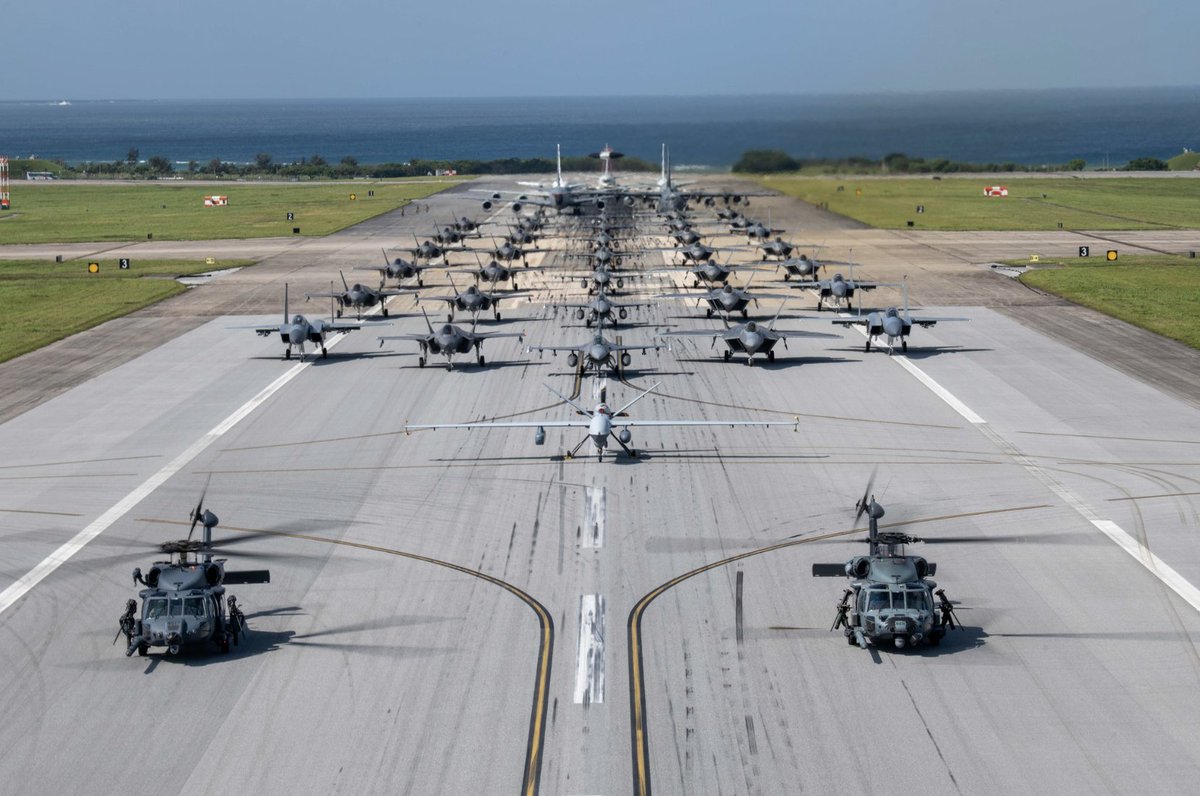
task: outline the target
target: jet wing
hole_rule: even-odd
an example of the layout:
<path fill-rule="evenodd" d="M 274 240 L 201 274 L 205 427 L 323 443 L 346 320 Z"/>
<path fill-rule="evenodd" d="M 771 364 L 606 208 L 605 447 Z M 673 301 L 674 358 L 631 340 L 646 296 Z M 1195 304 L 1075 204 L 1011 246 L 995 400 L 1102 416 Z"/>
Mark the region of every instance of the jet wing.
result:
<path fill-rule="evenodd" d="M 869 316 L 858 316 L 851 318 L 844 318 L 832 319 L 831 323 L 847 327 L 856 325 L 861 326 L 867 326 L 869 322 Z"/>
<path fill-rule="evenodd" d="M 509 338 L 514 337 L 523 339 L 526 333 L 522 332 L 504 332 L 482 333 L 476 333 L 472 336 L 477 339 Z"/>
<path fill-rule="evenodd" d="M 423 301 L 440 300 L 452 304 L 458 302 L 458 296 L 429 296 L 429 295 L 422 297 L 418 293 L 417 302 L 419 303 Z"/>
<path fill-rule="evenodd" d="M 561 352 L 581 352 L 588 348 L 588 344 L 574 346 L 528 346 L 526 350 L 530 352 L 536 351 L 540 353 L 546 351 L 550 351 L 554 353 Z"/>
<path fill-rule="evenodd" d="M 918 325 L 927 328 L 935 325 L 940 321 L 948 322 L 969 321 L 969 318 L 957 317 L 935 317 L 923 316 L 921 317 L 911 317 L 907 319 L 912 325 Z"/>
<path fill-rule="evenodd" d="M 836 339 L 840 336 L 825 333 L 805 331 L 801 330 L 786 331 L 768 330 L 769 334 L 773 334 L 781 338 L 829 338 Z"/>
<path fill-rule="evenodd" d="M 701 337 L 720 338 L 725 336 L 727 329 L 709 331 L 705 330 L 686 330 L 663 333 L 656 336 L 660 337 Z"/>

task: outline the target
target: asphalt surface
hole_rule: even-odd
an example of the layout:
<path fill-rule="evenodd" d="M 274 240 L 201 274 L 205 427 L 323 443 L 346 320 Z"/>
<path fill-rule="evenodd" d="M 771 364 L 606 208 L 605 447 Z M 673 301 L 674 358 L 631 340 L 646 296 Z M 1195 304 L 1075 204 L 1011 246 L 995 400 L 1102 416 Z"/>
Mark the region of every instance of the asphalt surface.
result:
<path fill-rule="evenodd" d="M 1074 252 L 1077 236 L 901 233 L 866 230 L 784 198 L 753 200 L 799 240 L 810 234 L 839 260 L 851 248 L 865 278 L 908 277 L 919 312 L 971 319 L 914 331 L 908 356 L 863 351 L 862 334 L 836 326 L 803 294 L 779 319 L 779 327 L 837 333 L 838 340 L 793 340 L 773 363 L 726 362 L 699 337 L 641 356 L 606 391 L 614 405 L 662 383 L 629 411 L 632 418 L 797 420 L 796 426 L 635 428 L 636 459 L 561 458 L 583 434 L 550 428 L 541 448 L 530 430 L 404 432 L 405 423 L 575 417 L 544 385 L 569 393 L 575 381 L 563 358 L 526 353 L 524 345 L 583 342 L 593 331 L 545 304 L 583 291 L 553 270 L 521 276 L 535 297 L 486 327 L 527 335 L 484 343 L 488 366 L 418 367 L 415 344 L 375 338 L 425 328 L 411 297 L 392 300 L 390 326 L 345 335 L 324 359 L 284 362 L 280 342 L 231 327 L 278 322 L 284 281 L 298 297 L 440 220 L 476 213 L 478 198 L 463 187 L 431 198 L 429 217 L 392 214 L 320 241 L 255 242 L 267 259 L 150 309 L 1 366 L 0 590 L 12 586 L 85 528 L 101 532 L 0 614 L 0 790 L 17 793 L 112 792 L 670 793 L 923 792 L 1191 792 L 1200 773 L 1199 547 L 1200 413 L 1187 391 L 1200 374 L 1200 356 L 1028 290 L 986 266 L 990 260 Z M 220 534 L 248 528 L 275 532 L 230 554 L 230 568 L 270 566 L 271 584 L 235 587 L 252 631 L 229 657 L 208 649 L 128 658 L 111 642 L 123 604 L 137 593 L 128 573 L 155 560 L 152 544 L 185 535 L 187 516 L 205 482 Z M 979 544 L 923 546 L 965 626 L 935 650 L 858 650 L 829 630 L 843 583 L 809 576 L 812 562 L 839 562 L 862 550 L 860 531 L 830 542 L 806 539 L 855 528 L 853 507 L 872 471 L 886 518 L 922 536 L 981 536 Z M 668 329 L 717 328 L 692 302 L 662 302 L 611 334 L 638 340 Z M 1128 233 L 1125 246 L 1197 248 L 1197 233 Z M 641 297 L 670 288 L 671 277 L 657 274 L 629 292 Z M 753 284 L 761 292 L 785 289 L 768 271 Z M 211 252 L 240 253 L 241 242 L 205 244 Z M 580 403 L 591 404 L 598 385 L 582 379 Z M 898 302 L 899 294 L 880 289 L 869 304 Z"/>

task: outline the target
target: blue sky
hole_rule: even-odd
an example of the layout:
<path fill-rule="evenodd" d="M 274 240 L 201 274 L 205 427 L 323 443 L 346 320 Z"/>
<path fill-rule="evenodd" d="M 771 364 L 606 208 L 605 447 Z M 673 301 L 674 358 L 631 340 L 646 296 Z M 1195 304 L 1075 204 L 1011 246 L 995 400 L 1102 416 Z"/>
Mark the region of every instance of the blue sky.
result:
<path fill-rule="evenodd" d="M 1179 1 L 1043 0 L 805 3 L 801 0 L 745 0 L 709 5 L 657 0 L 613 0 L 600 4 L 538 0 L 413 2 L 409 0 L 209 0 L 184 4 L 155 0 L 0 0 L 6 38 L 0 54 L 0 100 L 29 99 L 506 96 L 846 93 L 975 89 L 1185 85 L 1200 85 L 1200 4 Z"/>

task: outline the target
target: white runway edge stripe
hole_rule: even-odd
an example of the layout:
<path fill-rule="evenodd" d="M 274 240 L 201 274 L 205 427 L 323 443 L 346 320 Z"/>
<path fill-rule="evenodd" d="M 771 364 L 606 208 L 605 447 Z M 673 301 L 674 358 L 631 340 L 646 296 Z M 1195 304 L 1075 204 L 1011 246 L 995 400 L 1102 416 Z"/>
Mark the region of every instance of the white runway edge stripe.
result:
<path fill-rule="evenodd" d="M 186 466 L 208 447 L 294 378 L 314 361 L 315 357 L 306 362 L 298 363 L 223 420 L 174 459 L 110 508 L 70 540 L 56 550 L 26 574 L 0 593 L 0 615 L 24 596 L 36 585 L 53 572 L 170 478 Z M 334 347 L 346 334 L 340 334 L 327 341 L 326 349 Z"/>
<path fill-rule="evenodd" d="M 903 367 L 963 417 L 978 428 L 999 448 L 1046 486 L 1086 520 L 1136 560 L 1165 585 L 1177 594 L 1196 610 L 1200 612 L 1200 590 L 1135 538 L 1113 521 L 1101 518 L 1090 507 L 998 433 L 982 418 L 903 355 L 890 357 Z M 864 329 L 852 327 L 864 334 Z"/>

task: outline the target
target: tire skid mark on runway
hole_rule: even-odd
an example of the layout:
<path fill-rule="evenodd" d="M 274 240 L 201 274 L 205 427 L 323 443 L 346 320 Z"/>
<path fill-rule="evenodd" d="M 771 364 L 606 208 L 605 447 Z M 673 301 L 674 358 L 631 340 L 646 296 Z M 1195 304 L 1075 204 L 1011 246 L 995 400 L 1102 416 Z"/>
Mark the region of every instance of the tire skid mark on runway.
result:
<path fill-rule="evenodd" d="M 1046 468 L 1038 464 L 1005 438 L 987 422 L 903 355 L 889 357 L 905 369 L 985 435 L 998 449 L 1023 468 L 1097 529 L 1194 608 L 1200 612 L 1200 590 L 1150 550 L 1144 541 L 1144 530 L 1135 538 L 1113 521 L 1101 517 L 1081 499 L 1051 475 Z M 863 328 L 853 327 L 862 334 L 867 334 Z"/>
<path fill-rule="evenodd" d="M 281 537 L 340 546 L 399 557 L 451 570 L 488 583 L 507 591 L 529 607 L 538 619 L 540 627 L 540 637 L 524 773 L 521 793 L 530 796 L 539 793 L 541 766 L 544 753 L 544 739 L 554 640 L 554 622 L 549 612 L 539 601 L 515 585 L 477 569 L 414 553 L 351 540 L 280 530 L 229 526 L 225 530 Z M 163 523 L 183 526 L 190 523 L 176 520 L 154 520 Z"/>
<path fill-rule="evenodd" d="M 630 698 L 633 793 L 637 796 L 648 796 L 652 793 L 649 754 L 648 730 L 645 714 L 645 681 L 642 654 L 642 621 L 645 611 L 653 601 L 670 589 L 696 576 L 732 563 L 801 545 L 834 539 L 865 532 L 865 528 L 858 527 L 799 538 L 795 537 L 760 548 L 715 561 L 679 575 L 656 588 L 639 599 L 630 612 L 627 624 L 627 642 Z M 881 529 L 985 515 L 1052 508 L 1048 503 L 909 519 L 896 522 L 878 524 Z"/>
<path fill-rule="evenodd" d="M 80 550 L 192 461 L 221 437 L 295 378 L 315 360 L 294 365 L 210 430 L 77 534 L 53 552 L 25 575 L 0 593 L 0 615 Z M 344 339 L 345 334 L 339 334 L 330 340 L 326 347 L 331 348 Z"/>
<path fill-rule="evenodd" d="M 961 794 L 962 790 L 957 781 L 952 770 L 931 730 L 930 726 L 921 712 L 918 704 L 907 684 L 903 678 L 900 678 L 900 682 L 903 687 L 906 694 L 909 698 L 915 712 L 917 716 L 920 720 L 939 758 L 945 766 L 946 773 L 956 792 Z"/>
<path fill-rule="evenodd" d="M 117 457 L 110 457 L 80 460 L 72 460 L 53 462 L 14 464 L 0 464 L 0 470 L 9 469 L 27 469 L 41 467 L 61 466 L 138 460 L 162 457 L 157 454 Z"/>

